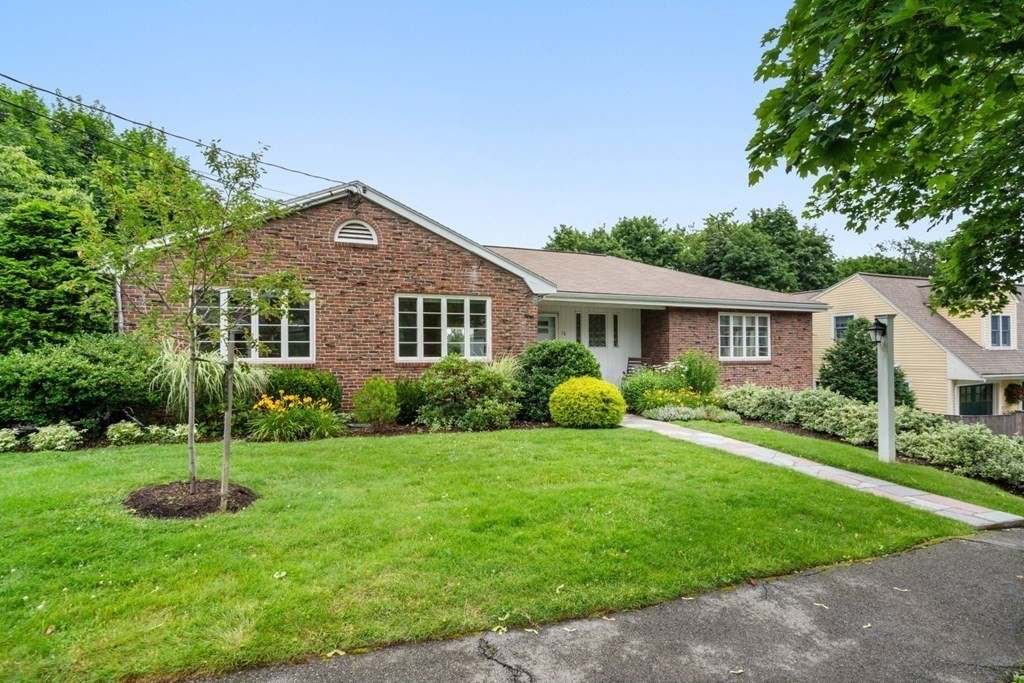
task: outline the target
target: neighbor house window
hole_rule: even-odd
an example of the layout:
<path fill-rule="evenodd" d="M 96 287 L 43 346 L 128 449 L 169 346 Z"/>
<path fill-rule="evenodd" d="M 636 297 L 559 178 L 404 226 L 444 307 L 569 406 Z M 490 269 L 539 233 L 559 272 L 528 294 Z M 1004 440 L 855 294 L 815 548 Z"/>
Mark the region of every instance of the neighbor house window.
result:
<path fill-rule="evenodd" d="M 770 319 L 767 315 L 727 314 L 719 314 L 719 331 L 720 357 L 724 359 L 765 359 L 770 358 Z"/>
<path fill-rule="evenodd" d="M 978 384 L 980 385 L 959 386 L 959 415 L 993 415 L 993 384 Z"/>
<path fill-rule="evenodd" d="M 991 347 L 1010 347 L 1012 343 L 1012 317 L 1009 315 L 995 315 L 990 317 L 990 331 Z"/>
<path fill-rule="evenodd" d="M 619 317 L 617 314 L 612 316 L 613 324 L 613 346 L 617 348 L 619 345 Z"/>
<path fill-rule="evenodd" d="M 490 300 L 482 298 L 401 295 L 396 298 L 396 345 L 397 359 L 405 361 L 437 360 L 452 354 L 471 359 L 488 359 L 490 351 Z"/>
<path fill-rule="evenodd" d="M 838 341 L 845 333 L 850 322 L 852 322 L 855 316 L 853 315 L 837 315 L 833 317 L 833 340 Z"/>
<path fill-rule="evenodd" d="M 249 291 L 221 289 L 209 292 L 195 307 L 200 323 L 199 331 L 200 349 L 209 351 L 218 347 L 223 354 L 228 343 L 233 344 L 236 357 L 243 360 L 274 362 L 312 362 L 314 358 L 314 326 L 315 308 L 313 292 L 307 292 L 308 301 L 291 304 L 271 295 L 264 294 L 266 306 L 259 307 L 277 309 L 260 313 L 253 299 L 257 294 Z"/>

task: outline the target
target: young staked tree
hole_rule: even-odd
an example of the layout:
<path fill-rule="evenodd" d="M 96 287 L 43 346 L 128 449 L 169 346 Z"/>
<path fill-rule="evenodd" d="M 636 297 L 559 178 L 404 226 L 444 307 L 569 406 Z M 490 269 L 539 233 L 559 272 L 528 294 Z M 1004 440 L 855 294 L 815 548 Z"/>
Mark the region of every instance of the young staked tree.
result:
<path fill-rule="evenodd" d="M 288 306 L 307 300 L 294 273 L 281 271 L 252 277 L 249 271 L 252 259 L 251 242 L 256 232 L 268 221 L 284 214 L 279 203 L 258 196 L 261 154 L 235 155 L 212 145 L 203 151 L 207 176 L 214 178 L 216 186 L 201 182 L 172 155 L 153 154 L 143 177 L 126 182 L 114 164 L 100 163 L 95 174 L 110 209 L 112 226 L 96 222 L 89 225 L 85 254 L 95 265 L 116 276 L 123 287 L 131 287 L 140 295 L 126 297 L 127 305 L 134 306 L 145 326 L 187 350 L 188 453 L 190 492 L 197 492 L 195 433 L 196 417 L 196 370 L 202 346 L 209 344 L 225 349 L 225 410 L 221 486 L 221 510 L 226 509 L 231 445 L 231 401 L 235 346 L 250 343 L 246 321 L 256 314 L 276 317 L 286 315 Z M 229 290 L 229 306 L 220 307 L 220 290 Z"/>

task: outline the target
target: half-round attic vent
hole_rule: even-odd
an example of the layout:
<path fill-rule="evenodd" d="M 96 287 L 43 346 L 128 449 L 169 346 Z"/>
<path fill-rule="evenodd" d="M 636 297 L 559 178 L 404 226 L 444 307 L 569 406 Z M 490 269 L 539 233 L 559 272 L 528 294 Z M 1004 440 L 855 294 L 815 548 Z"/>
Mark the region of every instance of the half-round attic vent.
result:
<path fill-rule="evenodd" d="M 374 245 L 378 244 L 377 235 L 373 228 L 359 221 L 349 221 L 338 227 L 335 234 L 335 242 Z"/>

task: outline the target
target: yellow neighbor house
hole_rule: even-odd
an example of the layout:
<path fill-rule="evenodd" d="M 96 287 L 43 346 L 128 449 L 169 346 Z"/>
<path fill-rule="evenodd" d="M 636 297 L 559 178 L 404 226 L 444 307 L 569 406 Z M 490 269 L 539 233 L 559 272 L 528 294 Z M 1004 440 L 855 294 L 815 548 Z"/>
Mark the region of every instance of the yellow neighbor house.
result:
<path fill-rule="evenodd" d="M 895 362 L 902 368 L 916 395 L 918 407 L 929 412 L 956 415 L 992 415 L 1021 410 L 1021 403 L 1007 404 L 1004 395 L 1005 385 L 1024 381 L 1024 350 L 1018 349 L 1018 324 L 1024 313 L 1020 294 L 998 315 L 958 318 L 941 313 L 933 314 L 928 306 L 929 282 L 927 278 L 857 273 L 824 290 L 801 294 L 807 300 L 830 304 L 830 310 L 813 313 L 813 367 L 816 378 L 825 350 L 842 334 L 850 320 L 857 316 L 871 319 L 878 314 L 894 314 Z"/>

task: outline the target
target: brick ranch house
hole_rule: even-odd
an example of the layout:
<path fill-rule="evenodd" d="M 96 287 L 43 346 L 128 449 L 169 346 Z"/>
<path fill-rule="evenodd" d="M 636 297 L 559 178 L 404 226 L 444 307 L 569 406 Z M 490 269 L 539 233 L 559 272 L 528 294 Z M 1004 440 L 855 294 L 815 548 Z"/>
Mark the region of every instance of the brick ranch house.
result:
<path fill-rule="evenodd" d="M 251 269 L 240 274 L 252 277 L 269 268 L 297 270 L 312 297 L 310 303 L 291 310 L 283 320 L 250 320 L 250 334 L 260 345 L 243 351 L 248 361 L 329 370 L 338 377 L 347 399 L 375 373 L 392 378 L 416 374 L 451 352 L 479 361 L 521 352 L 528 344 L 545 339 L 577 340 L 587 346 L 600 362 L 604 377 L 617 385 L 632 357 L 660 364 L 693 347 L 707 350 L 720 359 L 725 384 L 749 382 L 804 389 L 812 385 L 812 312 L 826 310 L 827 305 L 776 292 L 724 282 L 608 256 L 480 245 L 360 182 L 351 182 L 292 200 L 288 216 L 268 223 L 253 239 Z M 124 311 L 129 329 L 141 302 L 137 300 Z M 121 294 L 125 300 L 138 294 L 126 286 Z M 229 294 L 223 291 L 218 305 L 227 306 Z"/>

